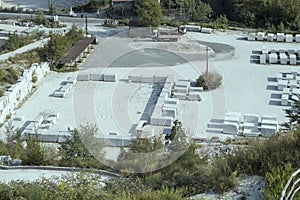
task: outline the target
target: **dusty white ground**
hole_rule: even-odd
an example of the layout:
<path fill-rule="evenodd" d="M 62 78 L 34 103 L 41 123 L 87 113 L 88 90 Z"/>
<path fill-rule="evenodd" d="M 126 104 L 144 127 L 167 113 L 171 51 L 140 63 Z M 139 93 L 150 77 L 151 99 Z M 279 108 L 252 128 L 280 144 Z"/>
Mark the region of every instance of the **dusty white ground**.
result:
<path fill-rule="evenodd" d="M 76 172 L 63 171 L 49 170 L 44 170 L 24 169 L 17 169 L 15 170 L 0 170 L 0 182 L 7 183 L 11 182 L 12 181 L 22 180 L 23 181 L 34 181 L 39 180 L 43 178 L 49 179 L 53 179 L 57 180 L 58 179 L 62 179 L 62 178 L 70 175 L 73 173 L 78 173 Z M 109 178 L 107 176 L 103 176 L 101 177 L 103 181 Z"/>
<path fill-rule="evenodd" d="M 66 131 L 68 127 L 76 127 L 80 124 L 93 123 L 97 124 L 101 134 L 107 135 L 111 132 L 118 132 L 119 138 L 130 138 L 130 131 L 140 118 L 152 92 L 152 86 L 148 84 L 136 84 L 123 81 L 129 75 L 173 75 L 178 78 L 195 80 L 205 69 L 205 47 L 202 42 L 221 43 L 217 45 L 209 45 L 209 69 L 218 71 L 223 77 L 223 87 L 205 94 L 202 102 L 181 102 L 181 107 L 183 111 L 183 125 L 194 137 L 209 138 L 216 136 L 222 139 L 230 136 L 214 132 L 206 132 L 210 120 L 223 118 L 225 111 L 234 111 L 243 113 L 277 115 L 279 123 L 286 121 L 283 110 L 284 107 L 270 104 L 271 95 L 276 91 L 266 89 L 272 83 L 268 82 L 268 78 L 275 77 L 278 72 L 287 72 L 293 70 L 300 71 L 297 67 L 277 65 L 259 65 L 250 63 L 251 50 L 282 48 L 287 49 L 297 49 L 297 44 L 261 42 L 251 42 L 238 39 L 247 35 L 246 33 L 238 32 L 217 32 L 212 34 L 188 33 L 177 43 L 154 43 L 143 40 L 130 39 L 123 33 L 110 37 L 121 29 L 111 29 L 90 25 L 89 30 L 98 36 L 100 43 L 93 52 L 80 67 L 80 72 L 91 72 L 117 74 L 120 81 L 116 83 L 92 82 L 79 82 L 67 97 L 61 99 L 48 96 L 58 89 L 61 82 L 70 76 L 76 76 L 76 73 L 59 73 L 52 72 L 40 82 L 36 93 L 32 95 L 24 105 L 16 111 L 16 116 L 23 116 L 27 119 L 33 119 L 37 114 L 52 111 L 61 113 L 58 120 L 50 131 Z M 157 50 L 149 53 L 145 48 L 152 48 Z M 234 49 L 233 56 L 228 52 Z M 188 64 L 185 60 L 191 60 Z M 158 56 L 164 54 L 162 58 Z"/>
<path fill-rule="evenodd" d="M 72 105 L 72 95 L 68 95 L 64 98 L 56 98 L 51 96 L 55 90 L 59 89 L 61 82 L 65 80 L 69 77 L 76 76 L 76 72 L 74 73 L 57 73 L 52 71 L 42 79 L 38 84 L 37 90 L 30 97 L 21 107 L 20 109 L 17 109 L 13 117 L 19 117 L 23 116 L 25 120 L 29 121 L 34 119 L 37 115 L 41 115 L 54 112 L 60 114 L 59 118 L 57 123 L 52 126 L 50 131 L 57 132 L 57 134 L 60 134 L 60 131 L 67 131 L 67 127 L 74 127 L 74 121 Z"/>
<path fill-rule="evenodd" d="M 28 181 L 34 181 L 42 178 L 43 177 L 47 178 L 60 177 L 69 173 L 71 172 L 58 171 L 42 170 L 25 170 L 21 169 L 23 170 L 0 170 L 0 180 L 1 182 L 5 182 L 7 183 L 11 181 L 21 180 Z"/>
<path fill-rule="evenodd" d="M 224 79 L 223 83 L 224 99 L 217 99 L 218 102 L 223 101 L 225 102 L 225 111 L 232 111 L 241 112 L 242 114 L 247 113 L 263 115 L 263 114 L 272 115 L 277 115 L 279 123 L 286 121 L 283 110 L 285 107 L 274 104 L 270 102 L 272 94 L 277 93 L 276 91 L 268 89 L 268 85 L 273 85 L 274 83 L 268 81 L 268 78 L 274 78 L 278 72 L 291 72 L 291 70 L 297 71 L 299 74 L 299 69 L 297 66 L 279 65 L 263 65 L 251 64 L 249 58 L 250 60 L 251 50 L 261 50 L 262 48 L 271 49 L 298 49 L 299 45 L 295 43 L 291 44 L 281 43 L 259 42 L 251 42 L 238 39 L 247 35 L 240 32 L 219 32 L 210 35 L 195 33 L 189 33 L 188 36 L 194 39 L 199 40 L 227 44 L 233 46 L 235 49 L 235 54 L 232 59 L 224 59 L 216 57 L 216 59 L 212 59 L 212 64 L 218 72 L 222 74 Z M 223 113 L 221 112 L 217 112 L 215 119 Z"/>
<path fill-rule="evenodd" d="M 114 37 L 109 37 L 121 30 L 111 29 L 91 25 L 88 29 L 99 38 L 100 43 L 95 50 L 80 67 L 80 71 L 102 73 L 102 72 L 118 74 L 120 81 L 116 83 L 92 82 L 79 82 L 67 97 L 63 99 L 55 98 L 49 96 L 54 90 L 58 89 L 60 82 L 77 73 L 60 74 L 52 72 L 40 82 L 36 93 L 32 95 L 22 107 L 16 111 L 16 116 L 23 116 L 27 119 L 32 119 L 41 112 L 56 111 L 61 114 L 51 131 L 64 131 L 69 127 L 75 127 L 81 124 L 96 123 L 103 134 L 107 135 L 111 131 L 119 132 L 119 137 L 130 138 L 129 130 L 131 130 L 133 124 L 137 123 L 149 98 L 152 89 L 150 84 L 136 84 L 123 81 L 130 74 L 139 75 L 143 74 L 154 75 L 167 75 L 171 74 L 181 78 L 195 80 L 205 69 L 205 47 L 194 40 L 206 42 L 226 44 L 232 47 L 213 45 L 210 49 L 209 69 L 218 71 L 223 77 L 223 87 L 204 95 L 204 100 L 198 103 L 181 102 L 181 107 L 184 111 L 183 124 L 194 136 L 202 138 L 210 138 L 216 136 L 222 139 L 230 136 L 221 134 L 217 132 L 206 132 L 207 126 L 210 120 L 223 118 L 225 111 L 232 111 L 263 115 L 277 115 L 279 123 L 286 121 L 283 110 L 285 107 L 270 103 L 271 97 L 276 91 L 268 89 L 268 86 L 273 84 L 267 79 L 275 77 L 278 72 L 300 71 L 298 67 L 278 65 L 259 65 L 250 63 L 251 50 L 272 49 L 297 49 L 299 45 L 295 44 L 260 42 L 251 42 L 239 39 L 248 35 L 242 32 L 217 32 L 210 35 L 198 33 L 188 33 L 176 44 L 160 43 L 153 43 L 145 41 L 140 41 L 127 38 L 125 34 L 121 34 Z M 237 189 L 239 194 L 228 193 L 225 198 L 229 199 L 240 198 L 241 193 L 249 199 L 262 199 L 259 190 L 263 184 L 261 177 L 247 177 L 240 180 L 240 185 L 245 185 Z M 167 55 L 165 59 L 153 59 L 153 65 L 140 54 L 131 53 L 144 48 L 154 48 L 174 53 L 192 60 L 190 63 L 185 63 L 180 59 L 170 63 Z M 108 158 L 115 160 L 119 151 L 115 148 L 106 148 Z M 214 194 L 200 194 L 197 198 L 214 199 L 223 198 Z M 0 177 L 9 181 L 15 175 L 5 172 Z M 19 176 L 32 177 L 35 172 L 22 174 Z M 234 49 L 234 55 L 227 54 L 229 50 Z M 145 60 L 147 65 L 142 65 Z M 156 55 L 148 55 L 152 58 Z"/>
<path fill-rule="evenodd" d="M 271 49 L 297 49 L 297 44 L 276 43 L 264 42 L 251 42 L 239 39 L 248 35 L 246 33 L 238 32 L 217 32 L 211 35 L 198 33 L 189 33 L 183 37 L 179 43 L 153 43 L 148 41 L 138 40 L 132 40 L 127 38 L 121 34 L 113 38 L 102 39 L 101 43 L 87 61 L 81 66 L 81 70 L 88 71 L 101 71 L 118 74 L 120 78 L 125 78 L 129 74 L 149 74 L 174 74 L 180 78 L 195 80 L 205 69 L 205 63 L 204 59 L 205 47 L 195 41 L 198 41 L 225 44 L 231 46 L 230 50 L 234 49 L 234 55 L 228 55 L 228 47 L 217 47 L 216 56 L 213 56 L 214 52 L 210 49 L 209 69 L 217 71 L 223 75 L 223 88 L 204 94 L 204 100 L 196 105 L 192 106 L 190 102 L 182 102 L 182 108 L 189 110 L 183 119 L 185 126 L 192 125 L 192 131 L 197 137 L 206 138 L 210 138 L 216 136 L 223 138 L 229 136 L 214 132 L 206 132 L 207 123 L 213 119 L 221 119 L 226 111 L 235 111 L 237 112 L 264 115 L 277 115 L 279 123 L 286 121 L 283 110 L 285 107 L 279 106 L 270 102 L 272 94 L 277 92 L 266 88 L 274 83 L 268 81 L 268 78 L 275 77 L 278 72 L 288 72 L 292 70 L 300 71 L 297 67 L 278 65 L 259 65 L 250 63 L 250 57 L 252 50 Z M 199 55 L 198 62 L 194 57 L 190 63 L 176 63 L 172 66 L 168 66 L 147 68 L 135 60 L 139 58 L 130 57 L 133 51 L 144 48 L 152 48 L 169 51 L 178 55 L 187 54 L 187 57 L 194 56 L 195 52 Z M 121 82 L 116 89 L 115 87 L 113 92 L 118 94 L 113 99 L 113 103 L 118 98 L 117 96 L 122 95 L 126 98 L 128 91 L 132 86 Z M 138 109 L 134 109 L 129 103 L 128 116 L 136 115 Z M 131 117 L 123 117 L 120 123 L 127 127 Z M 125 100 L 123 105 L 119 105 L 118 114 L 123 116 L 124 112 L 122 108 L 126 104 L 127 100 Z M 141 103 L 145 101 L 136 90 Z M 195 126 L 195 118 L 199 117 L 198 126 Z M 122 59 L 127 56 L 133 60 Z M 118 107 L 117 103 L 113 104 L 113 108 Z M 121 91 L 117 91 L 119 87 L 124 87 Z M 122 60 L 122 63 L 118 63 L 118 59 Z M 142 105 L 135 104 L 136 108 Z M 154 59 L 152 63 L 158 63 Z M 96 63 L 97 59 L 102 61 Z M 104 126 L 113 127 L 105 124 Z"/>
<path fill-rule="evenodd" d="M 265 184 L 265 180 L 263 177 L 259 176 L 245 176 L 243 175 L 237 178 L 237 186 L 235 189 L 225 193 L 221 195 L 213 193 L 207 193 L 199 194 L 189 198 L 187 199 L 194 200 L 203 200 L 201 199 L 208 200 L 216 200 L 214 199 L 223 200 L 229 200 L 227 199 L 234 200 L 244 199 L 247 200 L 264 200 L 263 195 L 261 190 L 262 190 Z"/>

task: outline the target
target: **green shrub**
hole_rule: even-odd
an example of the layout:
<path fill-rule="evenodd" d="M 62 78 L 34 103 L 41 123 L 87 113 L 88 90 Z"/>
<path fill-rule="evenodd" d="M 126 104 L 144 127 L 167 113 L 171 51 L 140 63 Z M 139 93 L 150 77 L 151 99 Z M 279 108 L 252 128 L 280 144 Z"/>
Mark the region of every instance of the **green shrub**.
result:
<path fill-rule="evenodd" d="M 36 75 L 32 75 L 32 82 L 35 84 L 37 81 L 37 76 Z"/>
<path fill-rule="evenodd" d="M 164 188 L 160 190 L 148 191 L 136 192 L 132 194 L 127 191 L 124 191 L 118 194 L 114 199 L 119 200 L 182 200 L 186 199 L 182 197 L 180 190 L 171 189 L 167 188 L 164 187 Z"/>
<path fill-rule="evenodd" d="M 264 190 L 263 191 L 264 199 L 280 199 L 282 190 L 284 189 L 285 185 L 292 174 L 297 169 L 293 169 L 290 163 L 280 167 L 276 167 L 271 170 L 271 172 L 267 172 L 266 175 L 266 179 L 267 183 Z M 297 194 L 294 199 L 299 199 L 300 197 L 300 193 L 297 193 Z"/>
<path fill-rule="evenodd" d="M 202 88 L 206 91 L 213 90 L 221 86 L 222 84 L 222 76 L 215 71 L 211 72 L 206 72 L 202 73 L 196 81 L 196 87 L 204 87 Z"/>
<path fill-rule="evenodd" d="M 227 15 L 220 15 L 214 22 L 213 24 L 215 29 L 226 29 L 228 25 L 228 20 L 226 16 Z"/>
<path fill-rule="evenodd" d="M 53 67 L 52 70 L 54 71 L 64 73 L 77 71 L 78 70 L 77 66 L 68 66 L 67 65 L 63 66 L 64 67 L 57 69 L 59 68 Z"/>
<path fill-rule="evenodd" d="M 0 70 L 0 82 L 4 83 L 15 84 L 19 77 L 19 75 L 15 69 L 11 67 L 9 68 L 4 70 Z"/>
<path fill-rule="evenodd" d="M 276 167 L 283 167 L 287 163 L 291 163 L 292 167 L 300 167 L 300 135 L 300 130 L 280 136 L 275 136 L 265 141 L 261 140 L 255 140 L 250 143 L 248 147 L 244 147 L 236 151 L 231 155 L 229 155 L 225 158 L 221 158 L 215 161 L 214 167 L 220 170 L 223 175 L 229 176 L 235 171 L 251 175 L 258 175 L 265 176 L 265 174 L 272 171 Z"/>
<path fill-rule="evenodd" d="M 9 151 L 9 149 L 8 149 L 3 141 L 0 141 L 0 155 L 8 155 Z"/>
<path fill-rule="evenodd" d="M 6 115 L 6 120 L 9 120 L 11 117 L 11 115 L 9 114 Z"/>

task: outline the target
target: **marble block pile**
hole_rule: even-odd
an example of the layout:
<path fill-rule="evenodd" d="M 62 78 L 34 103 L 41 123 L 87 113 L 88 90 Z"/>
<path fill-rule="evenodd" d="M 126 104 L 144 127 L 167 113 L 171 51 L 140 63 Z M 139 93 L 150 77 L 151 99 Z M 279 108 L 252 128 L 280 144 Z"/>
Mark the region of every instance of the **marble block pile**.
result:
<path fill-rule="evenodd" d="M 179 99 L 175 98 L 170 98 L 171 94 L 172 87 L 174 84 L 173 77 L 167 76 L 164 85 L 153 110 L 150 117 L 150 123 L 151 125 L 164 126 L 172 126 L 174 118 L 176 118 L 179 112 Z"/>
<path fill-rule="evenodd" d="M 260 64 L 272 64 L 291 65 L 297 65 L 299 61 L 300 62 L 299 58 L 300 54 L 300 50 L 296 50 L 290 49 L 286 50 L 282 49 L 277 50 L 275 49 L 270 50 L 263 49 L 257 56 L 259 57 L 258 62 Z"/>
<path fill-rule="evenodd" d="M 161 84 L 165 83 L 167 78 L 166 76 L 162 76 L 152 75 L 153 76 L 148 75 L 144 75 L 136 76 L 131 75 L 129 76 L 128 77 L 128 82 L 131 83 L 131 82 L 134 83 L 144 83 L 157 84 Z"/>
<path fill-rule="evenodd" d="M 202 87 L 193 87 L 191 86 L 191 82 L 188 80 L 179 80 L 177 83 L 176 82 L 172 91 L 172 96 L 181 100 L 199 101 L 203 100 L 202 99 L 202 95 L 203 89 Z"/>
<path fill-rule="evenodd" d="M 271 116 L 263 115 L 260 119 L 260 116 L 256 114 L 246 114 L 242 117 L 241 113 L 237 112 L 226 112 L 224 119 L 223 126 L 223 133 L 225 134 L 238 135 L 243 135 L 249 137 L 255 137 L 259 136 L 268 137 L 275 135 L 278 130 L 278 124 L 277 117 L 275 116 Z"/>
<path fill-rule="evenodd" d="M 272 33 L 258 32 L 256 33 L 252 33 L 248 34 L 247 39 L 249 41 L 258 41 L 279 42 L 283 42 L 290 43 L 295 42 L 299 43 L 300 41 L 300 34 L 294 34 L 276 33 L 277 34 Z"/>
<path fill-rule="evenodd" d="M 66 131 L 51 131 L 51 127 L 56 123 L 58 118 L 59 118 L 59 114 L 58 112 L 54 112 L 52 113 L 44 114 L 40 114 L 35 117 L 34 119 L 30 120 L 24 120 L 24 117 L 16 117 L 11 120 L 11 125 L 21 132 L 21 140 L 25 140 L 29 137 L 38 137 L 39 140 L 48 143 L 60 143 L 64 141 L 67 137 L 72 135 L 71 134 L 72 131 L 69 126 Z"/>
<path fill-rule="evenodd" d="M 45 132 L 47 134 L 50 129 L 56 122 L 59 117 L 59 113 L 57 112 L 52 112 L 54 113 L 42 114 L 38 114 L 35 118 L 27 120 L 26 119 L 25 121 L 23 116 L 19 117 L 15 117 L 10 120 L 11 125 L 18 130 L 21 134 L 22 139 L 26 139 L 28 136 L 32 136 L 36 135 L 42 140 L 44 136 Z"/>
<path fill-rule="evenodd" d="M 52 97 L 64 98 L 71 90 L 75 85 L 77 82 L 77 81 L 76 77 L 68 77 L 67 80 L 63 81 L 60 85 L 58 89 L 54 91 L 52 95 L 54 96 Z"/>
<path fill-rule="evenodd" d="M 292 99 L 298 94 L 300 94 L 300 75 L 298 72 L 294 71 L 290 73 L 278 73 L 276 77 L 277 85 L 277 90 L 280 91 L 281 91 L 281 105 L 285 106 L 292 105 Z"/>
<path fill-rule="evenodd" d="M 77 75 L 77 81 L 97 81 L 112 82 L 116 82 L 117 80 L 117 76 L 116 74 L 100 73 L 86 73 L 82 72 Z"/>

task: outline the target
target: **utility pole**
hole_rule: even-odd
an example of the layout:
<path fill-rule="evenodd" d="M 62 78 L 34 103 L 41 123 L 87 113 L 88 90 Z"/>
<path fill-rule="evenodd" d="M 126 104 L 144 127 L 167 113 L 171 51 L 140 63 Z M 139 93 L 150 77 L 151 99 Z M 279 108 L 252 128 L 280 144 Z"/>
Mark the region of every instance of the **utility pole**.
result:
<path fill-rule="evenodd" d="M 51 28 L 53 28 L 54 22 L 53 11 L 53 7 L 52 0 L 48 0 L 48 8 L 50 13 L 51 19 L 50 17 Z"/>
<path fill-rule="evenodd" d="M 52 20 L 53 11 L 53 8 L 52 1 L 50 0 L 48 0 L 48 7 L 51 17 Z"/>
<path fill-rule="evenodd" d="M 181 0 L 180 3 L 180 19 L 183 23 L 184 20 L 184 16 L 185 18 L 184 13 L 184 0 Z"/>
<path fill-rule="evenodd" d="M 87 16 L 85 16 L 85 20 L 86 28 L 86 37 L 88 34 L 88 23 Z"/>
<path fill-rule="evenodd" d="M 208 53 L 209 49 L 210 48 L 206 47 L 206 74 L 208 77 Z"/>

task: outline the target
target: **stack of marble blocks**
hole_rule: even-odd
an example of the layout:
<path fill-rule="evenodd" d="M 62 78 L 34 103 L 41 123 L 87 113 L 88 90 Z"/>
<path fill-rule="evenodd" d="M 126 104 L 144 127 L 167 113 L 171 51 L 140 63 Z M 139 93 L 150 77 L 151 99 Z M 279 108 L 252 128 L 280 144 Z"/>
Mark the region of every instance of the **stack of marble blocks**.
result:
<path fill-rule="evenodd" d="M 292 101 L 290 100 L 294 99 L 297 94 L 300 94 L 300 75 L 298 72 L 294 71 L 290 73 L 278 73 L 276 78 L 277 84 L 277 90 L 280 91 L 281 91 L 281 105 L 285 106 L 292 105 Z"/>

